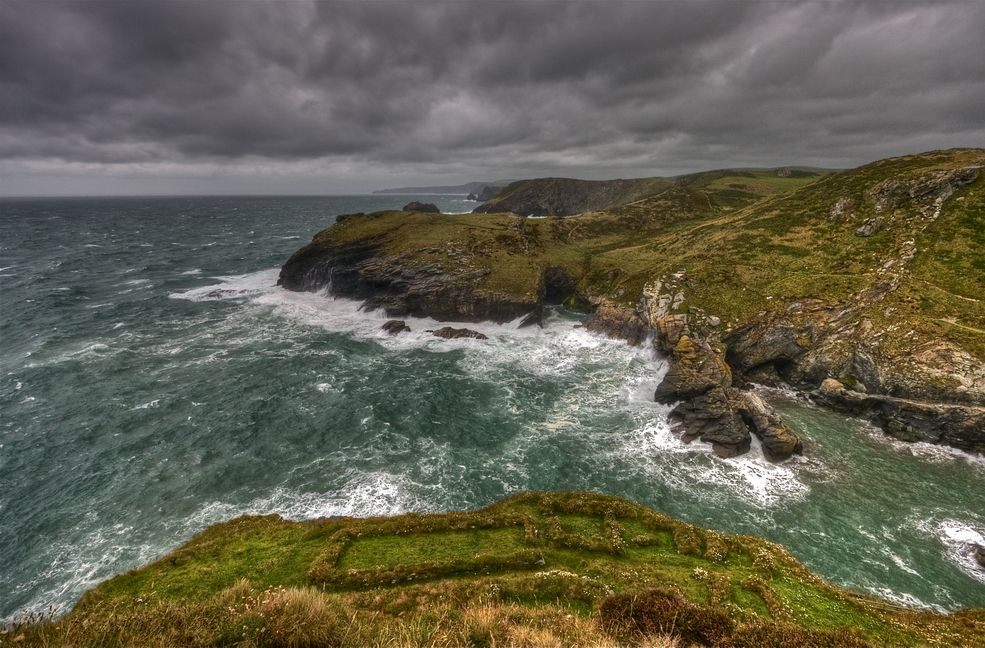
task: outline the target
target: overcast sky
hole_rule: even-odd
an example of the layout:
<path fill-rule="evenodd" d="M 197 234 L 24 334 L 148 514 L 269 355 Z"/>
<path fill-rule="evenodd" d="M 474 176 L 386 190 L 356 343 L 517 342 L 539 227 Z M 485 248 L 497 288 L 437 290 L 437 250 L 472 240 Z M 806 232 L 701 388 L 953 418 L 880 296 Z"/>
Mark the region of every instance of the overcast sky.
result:
<path fill-rule="evenodd" d="M 795 165 L 849 167 L 889 156 L 953 147 L 985 147 L 985 4 L 982 0 L 906 2 L 597 1 L 593 2 L 493 1 L 110 1 L 1 0 L 0 5 L 0 195 L 267 193 L 347 193 L 399 186 L 550 176 L 596 179 L 678 174 L 714 168 Z"/>

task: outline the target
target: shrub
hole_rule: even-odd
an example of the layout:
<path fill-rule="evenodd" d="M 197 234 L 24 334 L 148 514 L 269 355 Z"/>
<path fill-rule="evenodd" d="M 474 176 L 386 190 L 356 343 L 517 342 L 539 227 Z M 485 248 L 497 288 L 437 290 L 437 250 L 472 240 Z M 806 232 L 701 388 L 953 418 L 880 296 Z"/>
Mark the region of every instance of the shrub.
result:
<path fill-rule="evenodd" d="M 636 638 L 669 634 L 679 638 L 684 645 L 696 644 L 714 646 L 723 644 L 731 634 L 734 623 L 724 611 L 712 608 L 702 609 L 690 603 L 678 592 L 665 589 L 652 589 L 632 594 L 614 594 L 602 601 L 598 608 L 599 623 L 604 630 L 614 634 Z"/>

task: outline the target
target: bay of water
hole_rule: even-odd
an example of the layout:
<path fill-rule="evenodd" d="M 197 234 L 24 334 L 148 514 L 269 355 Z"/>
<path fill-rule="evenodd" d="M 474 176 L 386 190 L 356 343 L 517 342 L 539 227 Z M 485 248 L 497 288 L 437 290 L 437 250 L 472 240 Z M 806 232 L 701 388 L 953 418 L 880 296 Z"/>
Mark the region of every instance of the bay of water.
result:
<path fill-rule="evenodd" d="M 276 288 L 279 265 L 340 213 L 396 208 L 413 199 L 436 203 L 446 212 L 464 212 L 475 206 L 459 196 L 376 196 L 0 200 L 0 619 L 52 605 L 66 612 L 84 591 L 106 578 L 156 559 L 210 524 L 246 513 L 276 513 L 295 519 L 332 515 L 361 516 L 477 508 L 520 490 L 588 490 L 621 495 L 679 518 L 725 532 L 753 533 L 783 544 L 816 573 L 840 585 L 935 609 L 985 606 L 985 573 L 971 559 L 972 543 L 985 544 L 985 460 L 945 448 L 892 441 L 870 427 L 776 392 L 770 397 L 807 441 L 805 456 L 772 466 L 755 452 L 734 460 L 719 460 L 705 444 L 683 445 L 664 424 L 668 408 L 651 402 L 664 366 L 652 353 L 575 329 L 578 318 L 559 310 L 540 329 L 477 324 L 490 340 L 441 340 L 423 332 L 437 322 L 410 319 L 411 333 L 392 338 L 380 330 L 383 314 L 362 312 L 353 302 Z"/>

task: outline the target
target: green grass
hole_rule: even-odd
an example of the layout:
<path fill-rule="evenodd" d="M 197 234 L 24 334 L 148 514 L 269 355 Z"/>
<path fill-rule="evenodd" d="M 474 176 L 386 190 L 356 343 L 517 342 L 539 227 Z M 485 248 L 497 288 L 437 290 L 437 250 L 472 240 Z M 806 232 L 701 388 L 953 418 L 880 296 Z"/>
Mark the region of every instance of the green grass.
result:
<path fill-rule="evenodd" d="M 583 493 L 522 493 L 475 512 L 292 523 L 277 516 L 243 517 L 211 527 L 175 551 L 146 567 L 112 578 L 86 594 L 71 613 L 53 620 L 15 625 L 7 630 L 26 636 L 18 645 L 290 645 L 511 644 L 530 643 L 636 645 L 654 633 L 647 623 L 670 613 L 657 644 L 676 645 L 713 621 L 725 640 L 744 645 L 773 645 L 780 634 L 823 645 L 981 645 L 985 640 L 985 611 L 946 615 L 913 611 L 837 588 L 818 579 L 780 547 L 754 537 L 722 535 L 678 521 L 617 497 Z"/>

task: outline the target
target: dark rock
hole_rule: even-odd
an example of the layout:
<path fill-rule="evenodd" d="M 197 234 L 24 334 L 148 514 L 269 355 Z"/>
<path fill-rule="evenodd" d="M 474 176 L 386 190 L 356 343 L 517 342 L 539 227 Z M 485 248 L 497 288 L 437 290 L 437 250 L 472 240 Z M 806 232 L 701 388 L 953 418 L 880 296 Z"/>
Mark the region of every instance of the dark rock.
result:
<path fill-rule="evenodd" d="M 767 461 L 776 462 L 786 460 L 794 454 L 802 454 L 803 450 L 802 441 L 797 434 L 788 428 L 780 416 L 756 394 L 748 391 L 740 392 L 743 407 L 741 413 L 743 419 L 751 430 L 761 440 L 763 453 Z"/>
<path fill-rule="evenodd" d="M 977 563 L 985 570 L 985 547 L 978 545 L 974 545 L 974 557 Z"/>
<path fill-rule="evenodd" d="M 609 302 L 603 302 L 598 307 L 595 314 L 586 322 L 585 326 L 589 331 L 606 335 L 611 338 L 625 339 L 630 345 L 637 346 L 648 338 L 650 331 L 650 327 L 640 313 L 634 310 L 617 306 Z"/>
<path fill-rule="evenodd" d="M 476 198 L 478 202 L 486 202 L 495 198 L 502 191 L 503 187 L 499 186 L 486 186 L 481 189 Z"/>
<path fill-rule="evenodd" d="M 434 336 L 448 339 L 471 338 L 482 340 L 488 340 L 487 336 L 479 332 L 465 328 L 456 329 L 449 326 L 447 326 L 437 330 L 430 331 Z"/>
<path fill-rule="evenodd" d="M 670 355 L 668 372 L 657 388 L 654 397 L 657 402 L 668 404 L 681 400 L 690 399 L 716 388 L 731 387 L 731 373 L 728 366 L 720 356 L 712 350 L 709 344 L 702 340 L 693 340 L 685 335 L 680 338 Z"/>
<path fill-rule="evenodd" d="M 401 320 L 390 320 L 383 324 L 382 329 L 391 335 L 397 335 L 403 332 L 411 332 L 410 327 L 406 325 L 405 321 Z"/>
<path fill-rule="evenodd" d="M 818 389 L 811 393 L 811 398 L 820 404 L 857 416 L 868 418 L 890 435 L 901 440 L 911 442 L 918 441 L 947 444 L 972 453 L 985 453 L 985 408 L 981 407 L 924 402 L 878 394 L 865 394 L 848 389 L 838 381 L 830 378 L 823 381 Z"/>
<path fill-rule="evenodd" d="M 917 179 L 911 180 L 891 179 L 883 182 L 870 190 L 869 195 L 877 212 L 895 209 L 910 200 L 924 216 L 932 216 L 945 200 L 958 189 L 976 180 L 982 172 L 982 166 L 969 166 L 961 168 L 936 171 Z"/>
<path fill-rule="evenodd" d="M 428 213 L 441 213 L 438 207 L 431 203 L 421 203 L 417 201 L 412 201 L 403 207 L 403 211 L 410 211 Z"/>
<path fill-rule="evenodd" d="M 372 239 L 336 244 L 325 243 L 317 240 L 294 253 L 281 269 L 278 284 L 289 290 L 316 292 L 327 289 L 329 295 L 362 301 L 366 310 L 384 309 L 388 317 L 398 318 L 410 316 L 429 317 L 442 321 L 475 322 L 487 320 L 503 323 L 527 316 L 536 310 L 540 302 L 539 295 L 533 294 L 518 298 L 482 291 L 479 285 L 485 275 L 482 271 L 467 270 L 452 272 L 431 265 L 408 267 L 404 259 L 380 252 L 378 241 Z"/>
<path fill-rule="evenodd" d="M 717 387 L 707 392 L 678 404 L 671 413 L 671 420 L 684 429 L 683 440 L 689 442 L 697 438 L 703 441 L 711 443 L 716 454 L 724 459 L 748 453 L 751 443 L 751 436 L 743 420 L 742 413 L 744 402 L 738 389 Z"/>
<path fill-rule="evenodd" d="M 474 193 L 469 193 L 466 199 L 466 200 L 473 201 L 478 201 L 478 196 Z"/>

